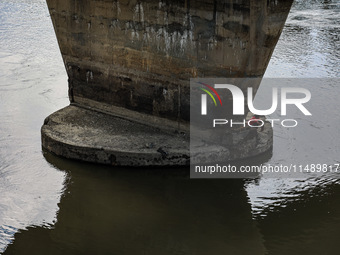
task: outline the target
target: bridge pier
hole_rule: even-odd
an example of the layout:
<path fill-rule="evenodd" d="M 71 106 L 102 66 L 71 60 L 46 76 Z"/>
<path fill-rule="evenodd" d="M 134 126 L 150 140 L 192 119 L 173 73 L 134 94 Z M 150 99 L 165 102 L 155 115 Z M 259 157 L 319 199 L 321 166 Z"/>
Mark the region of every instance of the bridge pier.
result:
<path fill-rule="evenodd" d="M 251 77 L 262 77 L 278 40 L 293 1 L 289 0 L 270 1 L 264 0 L 227 0 L 222 2 L 213 0 L 164 2 L 156 0 L 147 1 L 127 0 L 98 1 L 62 0 L 47 0 L 48 6 L 69 80 L 69 94 L 71 105 L 49 116 L 42 127 L 42 147 L 60 156 L 92 162 L 117 165 L 189 165 L 190 78 L 205 77 L 226 77 L 230 78 Z M 262 145 L 243 140 L 249 148 L 239 155 L 230 155 L 230 160 L 253 156 L 270 149 L 272 145 L 272 129 L 268 126 L 265 143 L 254 133 Z M 237 137 L 238 132 L 234 130 L 232 136 Z M 254 91 L 258 90 L 258 84 L 254 84 Z"/>

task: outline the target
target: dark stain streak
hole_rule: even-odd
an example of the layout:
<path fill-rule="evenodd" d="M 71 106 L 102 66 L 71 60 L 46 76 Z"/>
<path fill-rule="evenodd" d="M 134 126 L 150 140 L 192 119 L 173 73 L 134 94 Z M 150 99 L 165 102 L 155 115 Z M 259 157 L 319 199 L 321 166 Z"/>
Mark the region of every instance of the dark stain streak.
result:
<path fill-rule="evenodd" d="M 230 21 L 225 23 L 224 22 L 223 27 L 226 29 L 231 31 L 235 33 L 237 32 L 248 33 L 250 29 L 248 25 L 241 24 L 238 22 L 237 22 Z"/>

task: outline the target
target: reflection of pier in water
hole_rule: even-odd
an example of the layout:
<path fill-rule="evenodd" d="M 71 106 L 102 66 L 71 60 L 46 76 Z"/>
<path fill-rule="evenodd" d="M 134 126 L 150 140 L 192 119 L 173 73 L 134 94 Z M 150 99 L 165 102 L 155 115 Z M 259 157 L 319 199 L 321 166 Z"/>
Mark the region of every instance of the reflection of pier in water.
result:
<path fill-rule="evenodd" d="M 297 250 L 302 254 L 321 254 L 328 250 L 335 251 L 340 227 L 339 207 L 335 202 L 340 190 L 330 183 L 321 189 L 309 189 L 298 194 L 299 199 L 287 199 L 286 207 L 279 206 L 267 213 L 264 219 L 253 219 L 249 202 L 243 180 L 190 180 L 187 171 L 182 169 L 117 169 L 113 171 L 108 167 L 103 167 L 61 159 L 47 153 L 45 159 L 58 168 L 68 172 L 70 177 L 59 206 L 60 208 L 55 225 L 50 229 L 33 226 L 15 235 L 15 242 L 8 247 L 5 254 L 138 254 L 220 254 L 224 253 L 233 254 L 286 254 Z M 331 214 L 323 210 L 323 206 L 330 208 Z M 317 226 L 327 231 L 317 231 Z M 314 230 L 308 233 L 309 226 Z M 269 158 L 262 158 L 264 163 Z M 310 246 L 305 243 L 310 242 Z"/>
<path fill-rule="evenodd" d="M 190 180 L 187 169 L 115 169 L 98 166 L 60 159 L 50 154 L 46 154 L 46 159 L 60 169 L 69 171 L 71 177 L 61 201 L 56 223 L 53 229 L 33 228 L 15 235 L 15 244 L 9 246 L 6 254 L 19 253 L 23 251 L 28 254 L 172 254 L 220 254 L 224 253 L 237 254 L 265 254 L 260 234 L 255 224 L 252 220 L 251 211 L 243 185 L 243 180 Z"/>

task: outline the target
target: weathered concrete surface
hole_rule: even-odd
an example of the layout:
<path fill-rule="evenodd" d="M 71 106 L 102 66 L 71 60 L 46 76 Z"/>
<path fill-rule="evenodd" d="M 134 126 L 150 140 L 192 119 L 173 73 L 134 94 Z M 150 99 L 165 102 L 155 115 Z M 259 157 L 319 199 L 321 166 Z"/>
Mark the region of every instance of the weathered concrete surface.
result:
<path fill-rule="evenodd" d="M 72 106 L 67 107 L 48 117 L 42 129 L 42 146 L 58 155 L 93 162 L 117 165 L 189 165 L 189 140 L 188 136 L 190 115 L 190 78 L 201 77 L 219 77 L 228 78 L 257 77 L 261 80 L 282 30 L 293 0 L 202 0 L 196 1 L 184 0 L 180 1 L 138 0 L 46 0 L 49 9 L 69 80 L 69 95 Z M 260 133 L 255 130 L 243 130 L 233 129 L 227 136 L 228 144 L 223 148 L 216 146 L 210 148 L 214 159 L 238 159 L 256 155 L 269 149 L 272 145 L 272 129 L 266 125 L 266 132 Z M 259 81 L 250 85 L 257 91 Z M 231 100 L 226 100 L 225 106 L 231 105 Z M 197 156 L 200 157 L 200 148 L 197 148 Z M 246 86 L 238 86 L 245 92 Z M 188 135 L 181 135 L 182 131 Z"/>
<path fill-rule="evenodd" d="M 124 119 L 95 111 L 71 105 L 54 113 L 47 118 L 42 128 L 42 143 L 45 148 L 59 156 L 91 162 L 115 165 L 142 166 L 151 165 L 185 165 L 189 164 L 189 155 L 188 151 L 189 137 L 182 134 L 168 134 L 160 131 L 159 129 L 129 121 Z"/>
<path fill-rule="evenodd" d="M 190 165 L 189 140 L 188 133 L 173 133 L 165 132 L 159 129 L 127 120 L 118 117 L 84 108 L 77 106 L 71 105 L 58 111 L 47 117 L 42 128 L 42 141 L 43 147 L 54 154 L 68 158 L 97 163 L 124 166 L 157 166 Z M 192 152 L 197 158 L 206 157 L 213 161 L 221 161 L 238 159 L 256 155 L 264 152 L 271 148 L 272 142 L 272 130 L 269 123 L 266 123 L 264 131 L 259 132 L 258 129 L 243 128 L 229 134 L 232 142 L 224 147 L 211 144 L 199 144 Z"/>
<path fill-rule="evenodd" d="M 151 0 L 96 0 L 47 0 L 49 9 L 69 79 L 70 101 L 115 113 L 118 107 L 156 117 L 166 118 L 177 123 L 180 128 L 185 126 L 189 119 L 189 79 L 195 77 L 262 77 L 265 71 L 290 9 L 293 0 L 198 0 L 167 1 Z M 149 124 L 158 126 L 156 118 L 150 118 Z M 253 85 L 256 92 L 258 84 Z M 169 126 L 176 126 L 168 122 Z"/>

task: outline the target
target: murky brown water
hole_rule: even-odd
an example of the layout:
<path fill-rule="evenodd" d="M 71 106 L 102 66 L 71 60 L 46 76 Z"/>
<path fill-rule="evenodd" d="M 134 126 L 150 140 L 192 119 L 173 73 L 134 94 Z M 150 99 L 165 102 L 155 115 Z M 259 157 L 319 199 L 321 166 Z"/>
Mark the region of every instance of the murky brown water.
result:
<path fill-rule="evenodd" d="M 340 183 L 336 174 L 328 175 L 321 178 L 287 179 L 260 178 L 256 180 L 189 180 L 189 169 L 120 169 L 81 163 L 55 157 L 41 151 L 40 128 L 46 116 L 68 104 L 67 91 L 67 79 L 46 5 L 44 1 L 0 1 L 0 223 L 0 253 L 6 250 L 5 254 L 243 254 L 339 254 L 340 220 Z M 340 44 L 339 39 L 340 1 L 300 1 L 294 7 L 267 70 L 266 77 L 339 77 Z M 310 88 L 312 95 L 317 95 L 312 113 L 319 117 L 310 122 L 302 122 L 303 129 L 274 129 L 275 135 L 273 154 L 265 155 L 260 160 L 274 164 L 287 163 L 294 159 L 309 161 L 313 159 L 325 161 L 329 164 L 340 163 L 339 132 L 340 116 L 337 107 L 339 88 L 331 84 Z M 325 108 L 325 101 L 331 106 Z"/>

